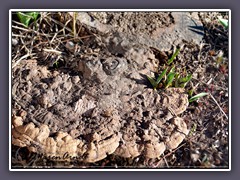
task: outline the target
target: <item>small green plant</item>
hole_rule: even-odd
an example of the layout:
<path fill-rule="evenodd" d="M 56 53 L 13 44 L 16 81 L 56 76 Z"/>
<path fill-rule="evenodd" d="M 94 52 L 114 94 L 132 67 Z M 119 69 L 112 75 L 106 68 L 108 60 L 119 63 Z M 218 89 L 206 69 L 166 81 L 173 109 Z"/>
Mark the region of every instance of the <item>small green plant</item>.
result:
<path fill-rule="evenodd" d="M 189 81 L 191 80 L 192 76 L 193 75 L 189 74 L 185 77 L 180 78 L 175 82 L 177 83 L 176 87 L 182 87 L 182 88 L 186 86 Z"/>
<path fill-rule="evenodd" d="M 195 131 L 196 133 L 197 125 L 195 122 L 189 132 L 189 136 L 192 136 Z"/>
<path fill-rule="evenodd" d="M 154 91 L 155 90 L 163 85 L 166 89 L 167 88 L 174 85 L 176 87 L 185 87 L 187 83 L 191 80 L 192 76 L 193 75 L 188 75 L 185 77 L 180 77 L 180 74 L 175 72 L 175 66 L 173 65 L 171 69 L 168 72 L 168 67 L 160 74 L 158 75 L 157 79 L 147 76 L 148 79 L 153 87 Z M 170 65 L 176 57 L 180 51 L 180 49 L 177 49 L 176 51 L 168 61 L 167 64 Z"/>
<path fill-rule="evenodd" d="M 39 12 L 24 12 L 26 13 L 21 12 L 17 12 L 17 15 L 19 19 L 20 23 L 21 23 L 26 27 L 28 27 L 30 22 L 31 22 L 32 19 L 34 22 L 37 20 L 37 19 L 39 15 Z"/>
<path fill-rule="evenodd" d="M 177 72 L 175 72 L 175 66 L 173 65 L 169 71 L 167 66 L 164 70 L 161 74 L 160 73 L 156 79 L 149 76 L 147 76 L 148 79 L 153 87 L 154 90 L 158 89 L 156 88 L 161 88 L 163 85 L 165 89 L 171 86 L 184 88 L 190 81 L 192 79 L 192 75 L 190 74 L 185 75 L 187 76 L 181 77 L 181 74 Z M 203 92 L 198 94 L 194 96 L 192 96 L 193 94 L 193 89 L 192 89 L 190 90 L 189 91 L 189 96 L 192 98 L 189 98 L 189 103 L 190 103 L 197 100 L 202 97 L 208 95 L 208 93 Z M 176 51 L 168 61 L 167 64 L 170 65 L 178 54 L 180 50 L 181 49 L 177 49 Z M 183 74 L 186 74 L 186 70 L 184 70 Z"/>
<path fill-rule="evenodd" d="M 167 64 L 170 65 L 173 61 L 180 51 L 180 49 L 179 47 L 168 61 Z"/>
<path fill-rule="evenodd" d="M 220 18 L 219 17 L 219 21 L 227 30 L 228 26 L 228 20 Z"/>
<path fill-rule="evenodd" d="M 162 79 L 166 74 L 168 68 L 166 68 L 158 77 L 156 81 L 154 78 L 147 76 L 147 77 L 154 89 L 155 91 L 156 89 L 159 85 Z"/>
<path fill-rule="evenodd" d="M 198 94 L 194 96 L 193 96 L 189 99 L 189 103 L 190 103 L 197 100 L 201 97 L 208 95 L 208 93 L 203 92 Z"/>
<path fill-rule="evenodd" d="M 167 88 L 172 85 L 172 83 L 174 80 L 174 78 L 176 74 L 177 73 L 173 72 L 170 71 L 167 76 L 167 78 L 165 84 L 165 88 Z"/>
<path fill-rule="evenodd" d="M 53 67 L 58 68 L 59 66 L 59 61 L 57 60 L 53 63 Z"/>

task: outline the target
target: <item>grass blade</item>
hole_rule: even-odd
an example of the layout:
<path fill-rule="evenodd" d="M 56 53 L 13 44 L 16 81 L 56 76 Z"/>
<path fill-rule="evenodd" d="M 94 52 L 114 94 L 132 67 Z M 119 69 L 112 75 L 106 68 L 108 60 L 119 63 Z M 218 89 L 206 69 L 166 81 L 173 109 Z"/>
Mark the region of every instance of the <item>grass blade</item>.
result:
<path fill-rule="evenodd" d="M 30 12 L 25 14 L 29 15 L 32 19 L 33 18 L 34 21 L 36 21 L 38 17 L 39 13 L 40 12 Z"/>
<path fill-rule="evenodd" d="M 154 89 L 155 90 L 156 89 L 158 85 L 156 81 L 152 78 L 149 76 L 147 76 L 147 77 Z"/>
<path fill-rule="evenodd" d="M 175 66 L 174 66 L 170 69 L 169 73 L 174 73 L 175 71 Z"/>
<path fill-rule="evenodd" d="M 167 77 L 166 85 L 165 88 L 168 88 L 172 83 L 174 79 L 174 77 L 176 73 L 170 72 Z"/>
<path fill-rule="evenodd" d="M 187 77 L 179 78 L 179 83 L 185 83 L 190 81 L 192 77 L 191 73 L 190 75 L 185 76 Z"/>
<path fill-rule="evenodd" d="M 178 84 L 179 79 L 179 75 L 181 74 L 177 73 L 175 75 L 175 87 L 179 87 L 179 82 Z"/>
<path fill-rule="evenodd" d="M 185 77 L 179 79 L 179 83 L 181 87 L 185 87 L 190 80 L 191 80 L 192 76 L 191 74 L 189 75 L 188 75 Z"/>
<path fill-rule="evenodd" d="M 176 51 L 168 61 L 167 64 L 170 65 L 173 61 L 180 51 L 179 47 Z"/>
<path fill-rule="evenodd" d="M 194 96 L 189 99 L 189 102 L 192 102 L 200 98 L 201 97 L 208 95 L 208 93 L 202 92 L 204 93 L 200 93 Z"/>
<path fill-rule="evenodd" d="M 221 19 L 220 17 L 219 22 L 226 28 L 228 28 L 228 20 L 224 19 Z"/>
<path fill-rule="evenodd" d="M 26 27 L 28 27 L 29 23 L 31 19 L 31 17 L 21 12 L 17 12 L 17 15 L 21 23 Z"/>
<path fill-rule="evenodd" d="M 31 20 L 37 21 L 36 20 L 39 14 L 39 12 L 26 12 L 28 13 L 17 12 L 17 15 L 20 21 L 24 26 L 28 27 Z"/>
<path fill-rule="evenodd" d="M 156 83 L 159 84 L 164 76 L 165 76 L 168 69 L 167 67 L 158 77 Z"/>
<path fill-rule="evenodd" d="M 194 90 L 195 89 L 192 89 L 188 91 L 189 96 L 192 97 Z"/>

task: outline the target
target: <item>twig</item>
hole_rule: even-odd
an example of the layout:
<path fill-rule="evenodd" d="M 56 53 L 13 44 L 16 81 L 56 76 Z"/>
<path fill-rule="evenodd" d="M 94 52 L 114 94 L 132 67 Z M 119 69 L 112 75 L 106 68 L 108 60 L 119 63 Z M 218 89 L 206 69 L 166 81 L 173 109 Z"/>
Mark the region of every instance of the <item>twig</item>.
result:
<path fill-rule="evenodd" d="M 167 154 L 162 157 L 165 158 L 169 156 L 179 149 L 185 145 L 187 144 L 185 143 L 181 145 L 176 148 Z"/>
<path fill-rule="evenodd" d="M 76 12 L 73 12 L 73 31 L 74 39 L 76 36 L 76 16 L 77 16 Z"/>
<path fill-rule="evenodd" d="M 169 166 L 167 160 L 166 159 L 165 156 L 163 156 L 163 158 L 167 166 L 169 168 Z M 163 154 L 164 155 L 164 154 Z"/>
<path fill-rule="evenodd" d="M 56 37 L 57 35 L 57 33 L 55 33 L 51 41 L 50 42 L 51 45 L 52 43 Z"/>
<path fill-rule="evenodd" d="M 18 64 L 19 64 L 20 61 L 32 55 L 36 55 L 34 54 L 36 53 L 30 54 L 29 53 L 25 55 L 20 58 L 12 67 L 13 68 Z"/>
<path fill-rule="evenodd" d="M 30 53 L 30 52 L 26 45 L 27 45 L 23 40 L 21 37 L 20 40 L 23 46 L 22 47 L 20 50 L 22 50 L 24 47 L 25 49 L 28 53 L 29 55 Z"/>
<path fill-rule="evenodd" d="M 23 24 L 19 22 L 13 20 L 12 22 L 16 24 L 25 28 L 26 26 Z"/>
<path fill-rule="evenodd" d="M 208 82 L 205 84 L 210 85 L 213 79 L 214 78 L 210 78 Z"/>
<path fill-rule="evenodd" d="M 12 33 L 12 37 L 24 37 L 24 35 L 20 35 Z"/>
<path fill-rule="evenodd" d="M 197 58 L 199 61 L 201 58 L 202 49 L 205 44 L 206 43 L 201 43 L 199 48 L 199 52 Z"/>
<path fill-rule="evenodd" d="M 51 49 L 43 49 L 43 51 L 53 53 L 60 55 L 62 54 L 62 52 L 57 50 Z"/>
<path fill-rule="evenodd" d="M 221 107 L 220 106 L 216 100 L 212 95 L 210 92 L 209 94 L 214 101 L 217 105 L 222 113 L 223 113 L 226 118 L 228 119 L 228 117 Z"/>
<path fill-rule="evenodd" d="M 15 158 L 18 160 L 19 160 L 18 157 L 20 156 L 21 157 L 19 154 L 20 147 L 19 147 L 16 152 L 15 154 Z M 20 161 L 22 161 L 21 159 Z"/>
<path fill-rule="evenodd" d="M 62 29 L 65 29 L 71 33 L 73 31 L 69 28 L 65 26 L 72 20 L 68 20 L 65 24 L 65 25 L 62 23 L 52 18 L 47 16 L 46 18 L 61 26 L 64 28 Z"/>
<path fill-rule="evenodd" d="M 53 36 L 49 34 L 45 35 L 37 31 L 31 29 L 23 28 L 16 26 L 12 26 L 12 28 L 13 28 L 27 32 L 33 32 L 37 34 L 37 35 L 41 35 L 44 36 L 42 35 L 46 36 L 51 37 Z"/>

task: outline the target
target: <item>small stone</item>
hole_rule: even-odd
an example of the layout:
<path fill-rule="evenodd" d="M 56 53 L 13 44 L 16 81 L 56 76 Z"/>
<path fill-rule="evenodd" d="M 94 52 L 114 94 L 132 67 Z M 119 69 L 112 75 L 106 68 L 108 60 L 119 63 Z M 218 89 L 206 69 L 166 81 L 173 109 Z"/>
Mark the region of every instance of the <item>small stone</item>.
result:
<path fill-rule="evenodd" d="M 198 154 L 193 153 L 192 155 L 191 153 L 191 159 L 194 161 L 192 162 L 197 162 L 199 159 L 200 155 Z"/>
<path fill-rule="evenodd" d="M 221 141 L 217 140 L 213 142 L 213 146 L 216 148 L 218 148 L 220 146 L 220 142 Z"/>
<path fill-rule="evenodd" d="M 14 38 L 12 38 L 12 45 L 15 46 L 18 44 L 18 40 Z"/>
<path fill-rule="evenodd" d="M 70 52 L 74 52 L 75 50 L 75 45 L 72 41 L 68 41 L 65 46 L 66 46 L 66 47 Z"/>

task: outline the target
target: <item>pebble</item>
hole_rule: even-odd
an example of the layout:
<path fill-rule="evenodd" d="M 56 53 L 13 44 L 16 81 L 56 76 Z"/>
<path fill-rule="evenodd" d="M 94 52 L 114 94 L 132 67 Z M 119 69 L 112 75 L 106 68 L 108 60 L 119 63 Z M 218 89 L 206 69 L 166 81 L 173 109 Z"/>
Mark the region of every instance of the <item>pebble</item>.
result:
<path fill-rule="evenodd" d="M 13 38 L 12 39 L 12 45 L 15 46 L 18 44 L 18 40 Z"/>
<path fill-rule="evenodd" d="M 193 153 L 192 155 L 191 153 L 191 158 L 193 161 L 194 162 L 198 161 L 199 157 L 200 157 L 199 154 L 197 154 Z"/>

